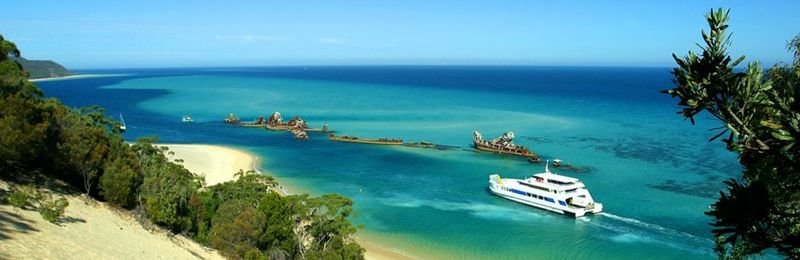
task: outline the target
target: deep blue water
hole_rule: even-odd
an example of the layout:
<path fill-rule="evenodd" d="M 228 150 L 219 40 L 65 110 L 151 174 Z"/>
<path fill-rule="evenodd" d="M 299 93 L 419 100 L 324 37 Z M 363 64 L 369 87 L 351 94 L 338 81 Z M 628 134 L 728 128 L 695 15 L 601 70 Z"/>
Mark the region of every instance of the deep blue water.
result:
<path fill-rule="evenodd" d="M 693 126 L 676 115 L 676 101 L 658 91 L 672 87 L 669 68 L 418 66 L 369 67 L 280 67 L 82 71 L 88 73 L 129 74 L 124 76 L 45 82 L 37 83 L 46 93 L 74 106 L 102 105 L 112 117 L 123 113 L 129 129 L 126 140 L 157 134 L 163 142 L 225 144 L 248 150 L 265 158 L 262 166 L 295 192 L 309 192 L 316 195 L 332 192 L 344 194 L 356 201 L 356 222 L 365 226 L 360 236 L 407 254 L 432 258 L 530 258 L 531 254 L 544 258 L 714 258 L 707 217 L 702 214 L 718 195 L 722 180 L 741 173 L 734 155 L 724 150 L 723 144 L 706 142 L 713 133 L 706 130 L 720 124 L 704 116 Z M 575 219 L 553 214 L 495 197 L 486 190 L 489 173 L 518 178 L 542 171 L 543 167 L 510 157 L 475 152 L 469 147 L 472 130 L 479 130 L 489 139 L 511 129 L 517 134 L 516 142 L 532 148 L 546 159 L 559 158 L 569 163 L 593 168 L 589 174 L 561 173 L 583 179 L 596 199 L 605 204 L 606 214 Z M 367 137 L 393 137 L 459 146 L 446 151 L 400 147 L 383 147 L 330 142 L 322 135 L 314 135 L 308 142 L 296 141 L 289 134 L 224 126 L 221 119 L 232 111 L 247 119 L 281 110 L 285 117 L 300 115 L 314 127 L 326 122 L 339 133 Z M 187 125 L 179 120 L 185 114 L 191 114 L 197 122 Z"/>

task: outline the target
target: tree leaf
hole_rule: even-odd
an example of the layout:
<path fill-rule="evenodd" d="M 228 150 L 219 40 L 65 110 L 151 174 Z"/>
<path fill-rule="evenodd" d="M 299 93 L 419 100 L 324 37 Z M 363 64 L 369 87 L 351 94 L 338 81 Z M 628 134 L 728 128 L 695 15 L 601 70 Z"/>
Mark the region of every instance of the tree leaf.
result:
<path fill-rule="evenodd" d="M 768 120 L 761 120 L 760 123 L 763 126 L 773 129 L 781 129 L 784 127 L 781 125 Z"/>

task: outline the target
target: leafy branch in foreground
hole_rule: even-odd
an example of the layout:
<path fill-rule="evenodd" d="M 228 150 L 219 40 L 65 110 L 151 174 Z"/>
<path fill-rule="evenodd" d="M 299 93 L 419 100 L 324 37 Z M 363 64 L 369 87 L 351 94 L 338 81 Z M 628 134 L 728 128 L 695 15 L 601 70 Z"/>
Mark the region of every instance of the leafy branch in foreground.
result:
<path fill-rule="evenodd" d="M 743 71 L 735 69 L 744 60 L 744 56 L 733 59 L 728 53 L 730 39 L 727 33 L 729 16 L 729 10 L 718 9 L 710 11 L 706 18 L 709 28 L 708 32 L 702 31 L 703 42 L 701 55 L 690 51 L 684 58 L 673 54 L 678 67 L 673 70 L 675 88 L 663 91 L 679 100 L 680 114 L 694 123 L 695 116 L 702 112 L 707 112 L 721 121 L 725 127 L 712 140 L 725 136 L 722 140 L 728 149 L 739 154 L 739 161 L 745 169 L 741 178 L 725 181 L 728 193 L 721 193 L 718 200 L 706 214 L 714 217 L 713 232 L 720 239 L 716 251 L 724 258 L 734 258 L 760 253 L 771 247 L 790 258 L 800 258 L 800 146 L 796 145 L 800 135 L 800 34 L 789 42 L 788 49 L 794 53 L 794 61 L 792 65 L 777 64 L 765 73 L 759 62 L 750 62 Z"/>

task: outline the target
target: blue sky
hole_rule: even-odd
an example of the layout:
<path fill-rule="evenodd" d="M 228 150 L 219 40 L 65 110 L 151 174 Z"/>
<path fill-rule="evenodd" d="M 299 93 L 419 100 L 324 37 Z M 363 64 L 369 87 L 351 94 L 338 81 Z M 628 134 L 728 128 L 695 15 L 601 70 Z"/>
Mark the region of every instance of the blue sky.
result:
<path fill-rule="evenodd" d="M 800 33 L 800 1 L 512 1 L 262 1 L 173 1 L 169 0 L 107 1 L 62 1 L 12 0 L 3 4 L 3 13 L 0 17 L 0 34 L 17 43 L 25 56 L 34 59 L 53 59 L 71 68 L 171 67 L 289 65 L 450 64 L 604 66 L 672 66 L 671 53 L 684 54 L 701 41 L 700 30 L 706 27 L 703 16 L 711 7 L 732 8 L 733 54 L 747 54 L 748 60 L 757 59 L 768 65 L 781 61 L 790 61 L 791 57 L 785 48 L 787 40 Z"/>

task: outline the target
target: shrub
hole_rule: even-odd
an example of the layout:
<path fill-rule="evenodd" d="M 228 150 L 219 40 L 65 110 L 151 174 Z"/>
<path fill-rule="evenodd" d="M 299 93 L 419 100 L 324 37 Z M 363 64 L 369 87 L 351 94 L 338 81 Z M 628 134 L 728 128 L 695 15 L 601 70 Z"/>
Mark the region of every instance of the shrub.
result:
<path fill-rule="evenodd" d="M 44 194 L 34 187 L 26 185 L 13 187 L 9 193 L 7 199 L 8 203 L 15 207 L 25 209 L 35 209 L 40 213 L 43 218 L 49 222 L 54 223 L 64 214 L 65 209 L 69 204 L 67 200 L 63 196 L 55 200 L 50 194 Z"/>
<path fill-rule="evenodd" d="M 117 159 L 105 165 L 105 173 L 99 178 L 100 193 L 106 201 L 116 206 L 127 208 L 131 208 L 135 205 L 135 201 L 139 186 L 142 182 L 142 177 L 140 173 L 135 170 L 131 164 L 121 159 Z"/>
<path fill-rule="evenodd" d="M 200 187 L 199 181 L 195 178 L 193 174 L 179 165 L 167 161 L 166 163 L 153 165 L 147 169 L 141 186 L 139 191 L 140 201 L 143 205 L 148 218 L 155 223 L 165 226 L 175 233 L 179 233 L 187 231 L 192 228 L 193 217 L 189 215 L 189 201 Z"/>
<path fill-rule="evenodd" d="M 65 209 L 69 204 L 66 198 L 62 197 L 55 199 L 49 196 L 48 196 L 40 201 L 38 211 L 44 219 L 51 223 L 55 223 L 64 213 Z"/>
<path fill-rule="evenodd" d="M 12 187 L 7 197 L 8 203 L 15 207 L 23 209 L 33 208 L 35 204 L 40 200 L 42 196 L 40 192 L 32 186 L 25 185 L 23 186 L 18 186 Z"/>

